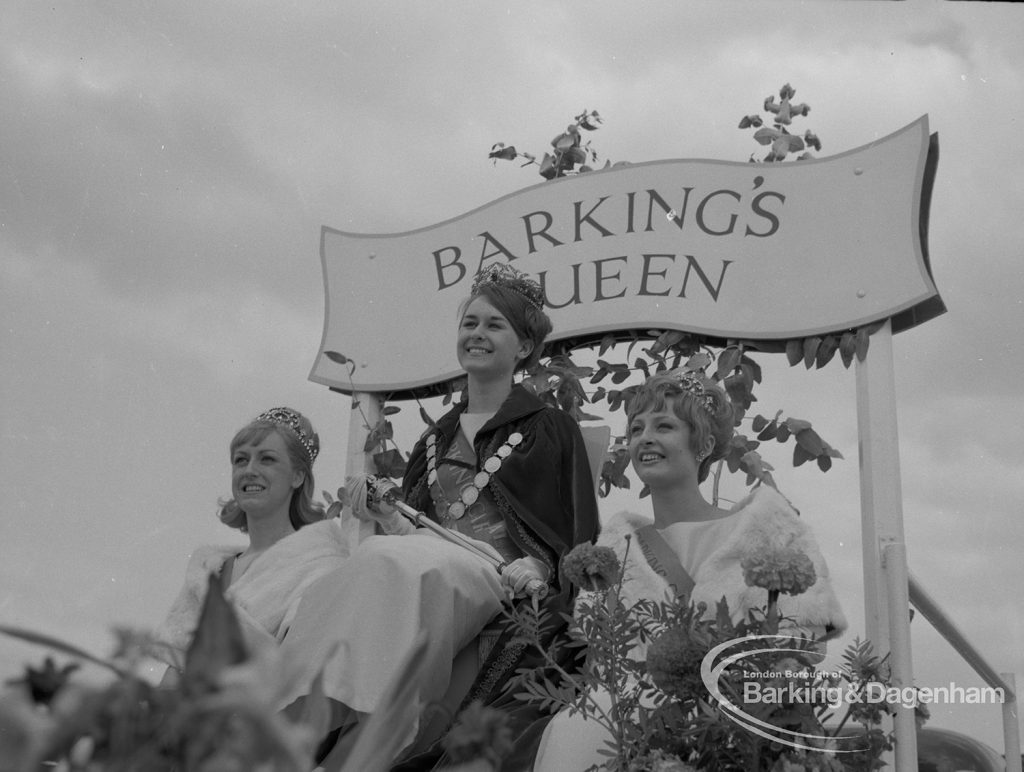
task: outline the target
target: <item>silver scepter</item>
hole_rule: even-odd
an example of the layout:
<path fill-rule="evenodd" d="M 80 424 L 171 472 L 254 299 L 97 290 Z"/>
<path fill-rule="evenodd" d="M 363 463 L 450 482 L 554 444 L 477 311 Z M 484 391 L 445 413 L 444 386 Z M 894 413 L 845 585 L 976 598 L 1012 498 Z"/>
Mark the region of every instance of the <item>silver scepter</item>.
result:
<path fill-rule="evenodd" d="M 500 575 L 508 564 L 485 551 L 463 534 L 444 527 L 408 504 L 402 499 L 397 485 L 388 478 L 376 475 L 366 475 L 368 505 L 384 503 L 392 506 L 403 516 L 418 527 L 423 527 L 449 542 L 460 546 L 486 561 L 496 569 Z M 524 590 L 527 594 L 537 599 L 543 599 L 548 593 L 547 583 L 538 579 L 529 581 Z"/>

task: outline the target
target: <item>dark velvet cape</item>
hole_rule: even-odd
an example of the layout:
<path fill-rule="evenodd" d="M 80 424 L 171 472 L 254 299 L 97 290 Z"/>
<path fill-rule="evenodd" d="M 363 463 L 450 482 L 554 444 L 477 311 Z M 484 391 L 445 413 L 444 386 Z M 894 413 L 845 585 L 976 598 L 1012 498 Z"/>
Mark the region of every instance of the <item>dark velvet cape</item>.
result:
<path fill-rule="evenodd" d="M 557 623 L 545 632 L 547 641 L 567 633 L 561 613 L 570 614 L 576 589 L 559 574 L 560 560 L 575 545 L 596 540 L 600 528 L 594 483 L 579 426 L 569 414 L 548 405 L 517 384 L 497 412 L 478 432 L 474 442 L 478 463 L 492 455 L 513 433 L 519 432 L 524 439 L 504 461 L 488 485 L 504 519 L 509 535 L 526 555 L 541 559 L 550 569 L 552 579 L 544 605 Z M 463 706 L 476 699 L 508 713 L 517 740 L 511 756 L 503 760 L 502 771 L 529 770 L 548 715 L 533 706 L 518 700 L 504 689 L 517 668 L 538 665 L 539 656 L 528 651 L 507 631 L 500 636 L 482 666 Z M 409 461 L 403 485 L 406 502 L 436 519 L 436 515 L 426 480 L 426 436 L 435 432 L 438 457 L 443 456 L 459 429 L 459 418 L 466 408 L 465 400 L 443 416 L 416 444 Z M 437 747 L 395 766 L 405 772 L 433 769 L 443 756 Z M 575 669 L 570 661 L 565 666 Z"/>

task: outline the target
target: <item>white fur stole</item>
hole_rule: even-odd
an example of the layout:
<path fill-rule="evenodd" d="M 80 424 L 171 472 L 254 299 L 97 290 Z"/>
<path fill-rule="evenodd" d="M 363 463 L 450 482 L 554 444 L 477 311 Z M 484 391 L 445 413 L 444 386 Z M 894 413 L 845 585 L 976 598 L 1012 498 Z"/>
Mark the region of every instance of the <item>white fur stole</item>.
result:
<path fill-rule="evenodd" d="M 796 627 L 828 629 L 830 638 L 845 630 L 847 623 L 832 586 L 827 566 L 811 531 L 785 497 L 769 486 L 761 485 L 734 507 L 729 519 L 736 518 L 734 527 L 721 545 L 704 560 L 693 577 L 695 584 L 691 597 L 694 602 L 706 602 L 709 614 L 713 614 L 717 603 L 725 596 L 734 622 L 740 621 L 751 608 L 760 609 L 767 605 L 767 591 L 762 588 L 746 586 L 739 561 L 752 545 L 767 544 L 774 548 L 791 548 L 805 553 L 813 563 L 818 580 L 804 593 L 797 596 L 781 595 L 779 601 L 779 612 Z M 670 589 L 665 580 L 650 567 L 634 539 L 630 545 L 623 589 L 624 602 L 633 603 L 642 598 L 661 601 Z M 626 537 L 641 527 L 654 524 L 651 517 L 631 512 L 621 512 L 612 518 L 602 532 L 598 544 L 613 547 L 621 560 L 626 550 Z"/>

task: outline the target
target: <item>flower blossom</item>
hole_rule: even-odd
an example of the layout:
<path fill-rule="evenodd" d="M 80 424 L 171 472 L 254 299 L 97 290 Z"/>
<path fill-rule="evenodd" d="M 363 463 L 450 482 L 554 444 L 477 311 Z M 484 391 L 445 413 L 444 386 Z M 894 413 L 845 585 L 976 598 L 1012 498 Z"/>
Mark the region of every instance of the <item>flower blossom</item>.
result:
<path fill-rule="evenodd" d="M 750 553 L 740 561 L 746 585 L 791 595 L 798 595 L 803 593 L 816 582 L 817 578 L 813 564 L 809 557 L 802 552 L 788 548 L 762 554 Z"/>
<path fill-rule="evenodd" d="M 617 584 L 621 576 L 621 566 L 618 558 L 612 548 L 585 543 L 573 548 L 562 560 L 562 567 L 568 580 L 582 589 L 590 591 L 604 591 Z"/>
<path fill-rule="evenodd" d="M 693 641 L 687 630 L 681 627 L 673 627 L 666 630 L 652 640 L 648 649 L 646 663 L 647 672 L 655 686 L 668 695 L 683 699 L 691 698 L 703 689 L 703 682 L 700 675 L 701 663 L 706 653 L 706 649 Z"/>

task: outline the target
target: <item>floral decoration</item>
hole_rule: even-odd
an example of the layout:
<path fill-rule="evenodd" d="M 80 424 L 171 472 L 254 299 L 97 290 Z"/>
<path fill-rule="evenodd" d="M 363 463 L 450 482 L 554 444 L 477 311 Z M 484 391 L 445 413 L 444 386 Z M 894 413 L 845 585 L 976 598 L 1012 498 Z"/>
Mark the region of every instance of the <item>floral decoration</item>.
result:
<path fill-rule="evenodd" d="M 581 589 L 589 591 L 604 591 L 619 583 L 621 576 L 621 565 L 614 551 L 607 547 L 586 543 L 578 546 L 565 556 L 562 562 L 562 569 L 567 579 Z"/>
<path fill-rule="evenodd" d="M 798 595 L 807 591 L 817 580 L 813 563 L 806 554 L 792 549 L 784 549 L 771 552 L 754 552 L 741 558 L 741 566 L 746 584 L 752 586 L 791 595 Z"/>
<path fill-rule="evenodd" d="M 576 673 L 557 664 L 564 659 L 557 647 L 545 648 L 535 632 L 543 627 L 546 612 L 524 603 L 507 614 L 524 642 L 541 650 L 546 662 L 535 670 L 521 672 L 514 687 L 517 698 L 556 711 L 580 714 L 607 730 L 603 763 L 589 767 L 587 772 L 845 772 L 878 769 L 882 753 L 893 748 L 893 735 L 880 728 L 884 713 L 896 709 L 884 703 L 858 704 L 855 698 L 838 718 L 838 706 L 820 696 L 828 686 L 855 697 L 870 683 L 886 685 L 891 681 L 886 661 L 875 656 L 870 643 L 857 641 L 844 651 L 842 667 L 824 674 L 813 669 L 822 659 L 820 645 L 779 614 L 776 604 L 781 593 L 799 595 L 817 580 L 809 557 L 792 549 L 774 549 L 767 544 L 741 566 L 748 583 L 769 589 L 768 603 L 764 608 L 747 610 L 745 618 L 735 624 L 725 598 L 714 609 L 669 594 L 660 603 L 645 599 L 628 606 L 622 599 L 623 572 L 617 559 L 602 557 L 599 572 L 592 544 L 575 548 L 563 560 L 563 571 L 582 587 L 593 574 L 617 579 L 605 589 L 581 594 L 570 628 L 573 640 L 565 645 L 578 652 Z M 720 664 L 717 696 L 712 694 L 702 673 Z M 765 738 L 747 728 L 754 725 L 770 727 L 777 733 Z M 768 696 L 751 704 L 741 697 L 750 689 Z M 792 696 L 801 688 L 820 695 L 814 700 Z M 737 722 L 735 710 L 741 703 L 750 723 Z M 795 735 L 809 737 L 805 745 L 784 742 Z M 777 643 L 765 647 L 765 638 Z"/>

